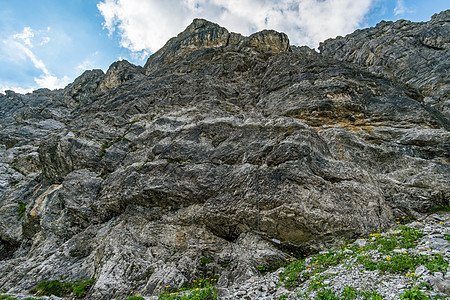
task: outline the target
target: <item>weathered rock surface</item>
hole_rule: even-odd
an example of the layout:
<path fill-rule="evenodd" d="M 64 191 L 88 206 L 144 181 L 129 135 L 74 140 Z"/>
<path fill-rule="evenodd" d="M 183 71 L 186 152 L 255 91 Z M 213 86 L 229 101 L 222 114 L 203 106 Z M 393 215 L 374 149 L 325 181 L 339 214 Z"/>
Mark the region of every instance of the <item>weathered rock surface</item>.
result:
<path fill-rule="evenodd" d="M 375 27 L 357 31 L 345 37 L 327 40 L 320 45 L 319 49 L 322 54 L 341 60 L 352 62 L 371 72 L 385 76 L 393 80 L 401 82 L 419 91 L 418 95 L 410 95 L 420 102 L 430 105 L 449 117 L 450 113 L 450 54 L 450 9 L 433 16 L 428 23 L 415 23 L 404 20 L 393 22 L 381 22 Z"/>
<path fill-rule="evenodd" d="M 57 279 L 74 280 L 95 278 L 96 282 L 88 297 L 108 299 L 125 295 L 136 288 L 150 295 L 166 284 L 175 289 L 196 277 L 219 276 L 218 285 L 225 287 L 257 275 L 259 265 L 275 266 L 287 258 L 286 250 L 302 254 L 336 242 L 341 237 L 355 237 L 395 223 L 395 216 L 407 214 L 413 219 L 432 207 L 449 205 L 449 118 L 422 100 L 423 90 L 410 88 L 410 82 L 384 77 L 324 53 L 319 54 L 306 47 L 290 47 L 286 35 L 268 30 L 244 37 L 207 21 L 197 19 L 150 58 L 143 69 L 124 61 L 114 63 L 105 74 L 100 70 L 87 71 L 63 90 L 39 90 L 25 96 L 9 92 L 0 95 L 0 289 L 22 292 L 42 281 Z M 434 26 L 438 17 L 424 24 L 408 23 L 413 29 Z M 26 203 L 25 216 L 18 221 L 18 202 Z M 447 51 L 432 50 L 443 56 L 437 60 L 446 61 Z M 429 95 L 445 102 L 447 95 Z M 371 30 L 378 33 L 381 25 Z"/>

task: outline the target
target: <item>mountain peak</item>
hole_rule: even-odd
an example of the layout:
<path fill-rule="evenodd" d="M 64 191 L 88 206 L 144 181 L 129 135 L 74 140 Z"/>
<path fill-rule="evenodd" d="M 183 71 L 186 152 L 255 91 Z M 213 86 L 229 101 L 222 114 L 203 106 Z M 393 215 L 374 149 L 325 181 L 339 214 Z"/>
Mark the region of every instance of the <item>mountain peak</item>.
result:
<path fill-rule="evenodd" d="M 289 40 L 286 34 L 277 32 L 273 30 L 264 30 L 246 37 L 238 33 L 230 32 L 225 28 L 217 24 L 204 19 L 195 18 L 187 28 L 175 37 L 171 39 L 159 50 L 150 57 L 144 67 L 148 75 L 153 70 L 159 69 L 162 65 L 170 64 L 181 57 L 183 57 L 196 50 L 202 49 L 223 47 L 231 45 L 236 45 L 240 47 L 248 47 L 253 48 L 259 51 L 263 51 L 275 53 L 289 50 Z"/>

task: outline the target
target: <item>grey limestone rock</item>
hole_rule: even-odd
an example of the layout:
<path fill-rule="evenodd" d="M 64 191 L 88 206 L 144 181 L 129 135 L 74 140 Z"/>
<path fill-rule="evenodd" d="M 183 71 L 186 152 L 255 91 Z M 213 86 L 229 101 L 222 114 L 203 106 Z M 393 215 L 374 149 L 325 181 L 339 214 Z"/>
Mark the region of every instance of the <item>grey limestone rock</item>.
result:
<path fill-rule="evenodd" d="M 382 24 L 349 37 L 325 42 L 320 54 L 306 47 L 290 46 L 286 34 L 267 30 L 245 37 L 205 20 L 198 19 L 149 58 L 144 68 L 122 61 L 114 63 L 105 74 L 100 70 L 87 71 L 61 91 L 39 90 L 23 96 L 10 91 L 0 98 L 0 290 L 23 292 L 46 280 L 63 280 L 97 279 L 88 296 L 94 299 L 111 299 L 128 295 L 132 289 L 148 295 L 157 295 L 163 286 L 173 291 L 197 278 L 216 276 L 221 289 L 242 283 L 259 274 L 258 266 L 277 267 L 291 257 L 285 252 L 310 253 L 338 243 L 342 237 L 355 239 L 374 230 L 396 224 L 395 217 L 421 215 L 432 207 L 449 205 L 449 119 L 440 111 L 446 93 L 432 93 L 418 80 L 414 89 L 412 79 L 393 80 L 381 64 L 373 63 L 374 69 L 356 66 L 350 55 L 345 63 L 335 43 L 372 32 L 371 43 L 385 49 L 385 38 L 403 39 L 403 32 L 429 30 L 435 34 L 422 41 L 430 47 L 407 47 L 409 55 L 430 51 L 432 58 L 444 63 L 448 52 L 434 48 L 447 45 L 445 12 L 422 24 L 406 22 Z M 271 278 L 264 290 L 252 290 L 248 297 L 270 298 L 274 292 L 275 277 Z M 445 70 L 436 68 L 430 80 L 445 87 Z M 20 202 L 25 203 L 25 216 L 18 221 L 17 208 Z M 416 79 L 429 70 L 412 67 Z M 432 239 L 438 248 L 443 245 L 442 235 Z M 236 297 L 242 290 L 232 290 L 225 297 Z M 421 101 L 423 94 L 438 101 Z M 374 52 L 374 63 L 383 54 Z"/>

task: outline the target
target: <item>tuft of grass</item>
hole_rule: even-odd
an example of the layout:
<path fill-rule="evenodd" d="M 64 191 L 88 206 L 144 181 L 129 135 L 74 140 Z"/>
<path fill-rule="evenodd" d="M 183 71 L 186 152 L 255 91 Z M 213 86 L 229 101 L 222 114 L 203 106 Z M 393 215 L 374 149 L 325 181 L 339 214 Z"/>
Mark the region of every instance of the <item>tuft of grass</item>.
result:
<path fill-rule="evenodd" d="M 201 263 L 204 265 L 206 265 L 213 262 L 214 261 L 210 259 L 205 257 L 202 257 L 201 259 Z"/>
<path fill-rule="evenodd" d="M 76 298 L 82 298 L 86 296 L 87 288 L 93 285 L 95 281 L 93 278 L 88 280 L 81 280 L 73 282 L 64 282 L 57 280 L 48 281 L 39 283 L 36 287 L 29 291 L 34 293 L 38 296 L 49 296 L 53 295 L 58 297 L 72 295 Z"/>
<path fill-rule="evenodd" d="M 3 300 L 17 300 L 17 298 L 7 295 L 0 295 L 0 299 Z"/>
<path fill-rule="evenodd" d="M 344 300 L 349 300 L 356 299 L 358 294 L 356 289 L 347 285 L 344 289 L 342 293 L 342 297 L 340 297 Z"/>
<path fill-rule="evenodd" d="M 51 281 L 41 282 L 33 289 L 29 292 L 36 293 L 37 296 L 49 296 L 53 295 L 59 297 L 65 295 L 69 295 L 72 291 L 72 284 L 59 281 L 60 280 L 53 280 Z"/>
<path fill-rule="evenodd" d="M 430 214 L 438 212 L 450 212 L 450 206 L 437 206 L 430 208 L 428 211 L 429 215 Z"/>
<path fill-rule="evenodd" d="M 190 289 L 183 289 L 181 292 L 184 294 L 180 294 L 180 292 L 175 292 L 169 293 L 168 291 L 164 291 L 158 296 L 158 300 L 217 300 L 218 295 L 217 292 L 217 288 L 212 284 L 212 280 L 199 280 L 198 287 L 193 287 Z"/>
<path fill-rule="evenodd" d="M 363 292 L 360 292 L 364 300 L 383 300 L 384 298 L 383 296 L 378 294 L 377 292 L 371 291 L 365 291 L 367 292 L 361 291 Z"/>
<path fill-rule="evenodd" d="M 294 288 L 298 286 L 299 286 L 302 281 L 301 277 L 301 273 L 305 270 L 306 270 L 306 266 L 303 259 L 299 261 L 296 261 L 288 265 L 283 273 L 282 273 L 280 278 L 286 288 Z"/>
<path fill-rule="evenodd" d="M 402 294 L 398 297 L 403 300 L 425 300 L 429 299 L 425 294 L 418 289 L 418 287 L 414 287 L 413 289 L 407 290 Z"/>
<path fill-rule="evenodd" d="M 86 296 L 87 289 L 91 287 L 94 284 L 95 280 L 93 279 L 89 279 L 91 280 L 85 280 L 77 281 L 72 284 L 73 286 L 73 295 L 78 298 L 81 298 Z"/>
<path fill-rule="evenodd" d="M 336 295 L 335 295 L 331 289 L 326 289 L 324 290 L 320 290 L 315 298 L 317 300 L 339 300 L 340 298 Z"/>
<path fill-rule="evenodd" d="M 19 201 L 18 204 L 17 208 L 16 206 L 16 211 L 18 216 L 17 219 L 18 221 L 25 216 L 26 209 L 27 203 Z"/>
<path fill-rule="evenodd" d="M 447 269 L 448 263 L 442 256 L 438 254 L 430 255 L 431 256 L 423 255 L 418 256 L 406 254 L 396 254 L 389 257 L 389 260 L 375 261 L 371 260 L 368 256 L 364 255 L 358 256 L 357 261 L 362 264 L 363 264 L 366 269 L 372 271 L 377 269 L 383 272 L 402 273 L 415 270 L 418 266 L 423 265 L 428 268 L 432 272 L 442 272 Z"/>
<path fill-rule="evenodd" d="M 401 226 L 397 229 L 399 229 L 402 231 L 400 233 L 402 237 L 402 242 L 401 240 L 400 246 L 404 248 L 413 248 L 417 246 L 417 245 L 416 241 L 420 239 L 423 235 L 424 234 L 420 231 L 416 229 L 409 227 L 405 226 Z"/>
<path fill-rule="evenodd" d="M 106 150 L 111 147 L 114 143 L 115 142 L 110 142 L 112 143 L 107 143 L 103 144 L 101 150 L 100 157 L 102 157 L 106 154 Z"/>

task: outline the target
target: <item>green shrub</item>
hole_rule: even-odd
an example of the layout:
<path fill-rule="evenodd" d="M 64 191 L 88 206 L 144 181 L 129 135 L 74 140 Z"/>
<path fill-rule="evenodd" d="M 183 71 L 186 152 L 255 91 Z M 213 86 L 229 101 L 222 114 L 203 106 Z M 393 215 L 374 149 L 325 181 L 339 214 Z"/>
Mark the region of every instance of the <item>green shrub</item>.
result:
<path fill-rule="evenodd" d="M 94 279 L 89 279 L 91 280 L 84 280 L 78 281 L 73 283 L 73 295 L 78 298 L 80 298 L 86 296 L 86 290 L 87 288 L 92 286 L 95 281 Z"/>
<path fill-rule="evenodd" d="M 326 289 L 318 292 L 317 296 L 314 298 L 317 300 L 339 300 L 339 297 L 335 295 L 331 289 Z"/>
<path fill-rule="evenodd" d="M 17 216 L 18 214 L 17 220 L 19 220 L 23 217 L 25 216 L 26 209 L 27 203 L 23 202 L 18 202 L 18 206 L 16 208 Z"/>
<path fill-rule="evenodd" d="M 387 271 L 394 273 L 404 273 L 415 270 L 418 266 L 423 265 L 433 272 L 442 272 L 447 269 L 448 263 L 442 256 L 438 254 L 430 255 L 431 256 L 423 255 L 417 256 L 413 255 L 403 254 L 398 254 L 387 257 L 388 258 L 378 262 L 373 261 L 368 257 L 364 255 L 359 256 L 357 260 L 359 263 L 363 264 L 366 269 L 372 271 L 377 269 L 384 272 Z"/>
<path fill-rule="evenodd" d="M 5 295 L 0 295 L 0 299 L 3 300 L 17 300 L 17 298 L 11 297 L 13 296 Z"/>
<path fill-rule="evenodd" d="M 358 294 L 355 288 L 347 286 L 346 286 L 343 291 L 342 294 L 342 299 L 347 300 L 356 299 Z"/>
<path fill-rule="evenodd" d="M 420 291 L 417 287 L 414 287 L 413 289 L 405 291 L 405 293 L 401 295 L 400 294 L 400 299 L 405 300 L 427 300 L 428 298 L 425 294 Z"/>
<path fill-rule="evenodd" d="M 437 212 L 450 212 L 450 206 L 435 206 L 437 207 L 433 207 L 430 209 L 428 211 L 429 214 Z"/>
<path fill-rule="evenodd" d="M 298 286 L 302 281 L 300 277 L 301 273 L 305 270 L 306 270 L 306 267 L 303 260 L 299 260 L 301 261 L 296 261 L 288 265 L 285 270 L 281 275 L 280 279 L 283 283 L 284 281 L 284 286 L 287 288 L 294 288 Z"/>
<path fill-rule="evenodd" d="M 423 233 L 416 229 L 405 226 L 401 226 L 397 229 L 400 229 L 401 231 L 402 240 L 400 244 L 401 247 L 406 248 L 413 248 L 417 246 L 417 242 L 416 241 L 422 237 Z"/>
<path fill-rule="evenodd" d="M 384 299 L 383 296 L 382 296 L 377 293 L 373 291 L 369 291 L 365 292 L 360 292 L 360 293 L 363 297 L 363 299 L 368 300 L 382 300 Z"/>
<path fill-rule="evenodd" d="M 83 280 L 72 282 L 63 282 L 56 280 L 48 281 L 39 283 L 36 287 L 29 291 L 34 293 L 38 296 L 49 296 L 53 295 L 58 297 L 72 295 L 77 298 L 81 298 L 86 296 L 86 288 L 92 285 L 96 281 L 93 279 L 88 280 Z"/>

